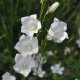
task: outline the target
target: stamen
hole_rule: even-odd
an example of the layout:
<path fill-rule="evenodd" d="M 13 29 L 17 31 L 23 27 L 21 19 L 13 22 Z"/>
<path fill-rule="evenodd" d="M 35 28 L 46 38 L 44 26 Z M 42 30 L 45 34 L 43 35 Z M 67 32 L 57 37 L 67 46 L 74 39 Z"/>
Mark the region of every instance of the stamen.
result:
<path fill-rule="evenodd" d="M 32 31 L 38 28 L 36 27 L 38 26 L 29 26 L 29 30 Z"/>
<path fill-rule="evenodd" d="M 28 46 L 27 50 L 30 51 L 32 51 L 32 46 Z"/>

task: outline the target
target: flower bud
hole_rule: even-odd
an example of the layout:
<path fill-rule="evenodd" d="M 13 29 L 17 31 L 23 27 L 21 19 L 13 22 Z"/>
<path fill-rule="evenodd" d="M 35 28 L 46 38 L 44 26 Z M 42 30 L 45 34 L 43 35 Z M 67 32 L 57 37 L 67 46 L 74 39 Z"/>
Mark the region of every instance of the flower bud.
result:
<path fill-rule="evenodd" d="M 54 12 L 58 7 L 59 6 L 59 2 L 56 2 L 50 6 L 48 10 L 48 13 Z"/>

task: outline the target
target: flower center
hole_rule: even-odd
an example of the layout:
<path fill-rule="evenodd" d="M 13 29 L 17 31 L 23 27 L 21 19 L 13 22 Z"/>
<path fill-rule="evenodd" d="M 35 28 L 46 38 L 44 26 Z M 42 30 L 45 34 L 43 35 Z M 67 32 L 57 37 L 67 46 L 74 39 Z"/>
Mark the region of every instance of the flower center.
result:
<path fill-rule="evenodd" d="M 53 32 L 55 33 L 60 32 L 60 30 L 56 30 L 56 31 Z"/>
<path fill-rule="evenodd" d="M 26 70 L 27 67 L 27 64 L 25 63 L 24 62 L 23 66 Z"/>
<path fill-rule="evenodd" d="M 36 27 L 38 26 L 29 26 L 29 30 L 32 31 L 38 28 Z"/>
<path fill-rule="evenodd" d="M 27 50 L 30 51 L 32 51 L 32 46 L 28 46 Z"/>

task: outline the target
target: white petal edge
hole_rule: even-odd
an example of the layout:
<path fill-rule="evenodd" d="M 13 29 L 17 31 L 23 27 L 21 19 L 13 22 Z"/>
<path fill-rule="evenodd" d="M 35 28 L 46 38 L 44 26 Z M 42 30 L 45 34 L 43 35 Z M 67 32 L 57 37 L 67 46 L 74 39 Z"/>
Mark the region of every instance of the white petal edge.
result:
<path fill-rule="evenodd" d="M 42 71 L 39 75 L 40 78 L 44 78 L 43 77 L 46 72 L 44 71 Z"/>
<path fill-rule="evenodd" d="M 56 18 L 55 17 L 53 22 L 59 22 L 59 19 Z"/>
<path fill-rule="evenodd" d="M 9 79 L 14 80 L 17 79 L 13 76 L 10 76 L 12 77 Z"/>
<path fill-rule="evenodd" d="M 61 25 L 62 23 L 64 27 L 64 31 L 68 30 L 67 29 L 67 24 L 64 22 L 60 21 Z"/>
<path fill-rule="evenodd" d="M 41 29 L 42 25 L 41 27 L 41 22 L 39 20 L 38 25 L 38 29 Z"/>
<path fill-rule="evenodd" d="M 24 34 L 18 39 L 20 40 L 24 39 L 26 36 Z"/>
<path fill-rule="evenodd" d="M 59 75 L 63 74 L 64 68 L 65 67 L 61 67 L 58 72 L 58 74 L 61 74 Z"/>
<path fill-rule="evenodd" d="M 26 26 L 21 26 L 21 31 L 22 33 L 26 33 Z"/>
<path fill-rule="evenodd" d="M 21 55 L 17 53 L 15 57 L 15 62 L 17 62 L 21 57 Z"/>
<path fill-rule="evenodd" d="M 68 39 L 68 35 L 67 32 L 64 32 L 62 37 L 61 38 L 56 40 L 55 42 L 60 43 L 66 38 Z"/>
<path fill-rule="evenodd" d="M 24 17 L 22 17 L 21 20 L 21 22 L 23 22 L 28 18 L 30 17 L 28 16 Z"/>
<path fill-rule="evenodd" d="M 31 69 L 29 69 L 19 72 L 24 75 L 26 78 L 28 76 L 31 71 Z"/>
<path fill-rule="evenodd" d="M 30 14 L 30 18 L 37 19 L 37 15 L 35 14 L 31 15 Z"/>

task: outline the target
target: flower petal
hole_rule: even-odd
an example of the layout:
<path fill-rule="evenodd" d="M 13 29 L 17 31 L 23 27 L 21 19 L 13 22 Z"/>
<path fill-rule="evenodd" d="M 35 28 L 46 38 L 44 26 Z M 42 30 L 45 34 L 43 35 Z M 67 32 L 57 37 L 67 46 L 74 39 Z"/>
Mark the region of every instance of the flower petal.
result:
<path fill-rule="evenodd" d="M 34 14 L 30 16 L 30 18 L 37 19 L 37 16 L 38 15 Z"/>
<path fill-rule="evenodd" d="M 31 69 L 29 69 L 19 72 L 24 75 L 26 78 L 28 76 L 31 71 Z"/>
<path fill-rule="evenodd" d="M 20 38 L 19 40 L 21 40 L 25 38 L 25 37 L 24 33 Z"/>
<path fill-rule="evenodd" d="M 59 19 L 56 18 L 55 17 L 53 22 L 59 22 Z"/>

